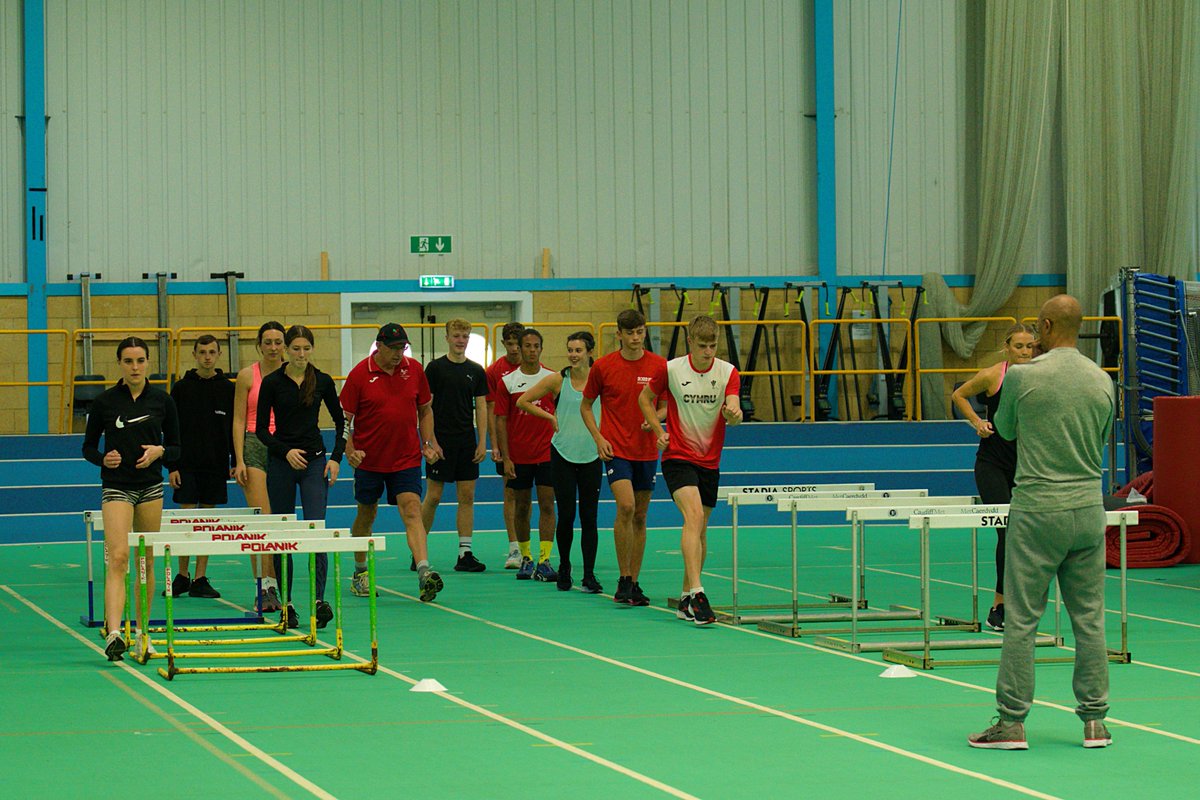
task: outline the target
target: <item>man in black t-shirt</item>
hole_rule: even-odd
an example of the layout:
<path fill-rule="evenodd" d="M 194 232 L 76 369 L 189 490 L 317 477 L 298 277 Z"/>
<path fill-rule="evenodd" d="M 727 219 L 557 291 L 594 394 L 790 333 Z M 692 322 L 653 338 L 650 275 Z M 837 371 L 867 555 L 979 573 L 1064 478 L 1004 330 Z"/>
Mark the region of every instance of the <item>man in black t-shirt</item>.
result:
<path fill-rule="evenodd" d="M 487 568 L 473 556 L 471 545 L 473 530 L 475 485 L 479 475 L 479 465 L 486 456 L 487 409 L 484 400 L 487 394 L 486 375 L 483 366 L 465 357 L 472 327 L 468 321 L 455 318 L 446 323 L 447 354 L 430 362 L 425 369 L 432 396 L 435 436 L 443 451 L 444 458 L 426 466 L 427 491 L 421 508 L 425 529 L 431 530 L 436 510 L 441 500 L 445 483 L 457 483 L 457 504 L 456 525 L 459 537 L 459 554 L 455 570 L 465 572 L 482 572 Z"/>

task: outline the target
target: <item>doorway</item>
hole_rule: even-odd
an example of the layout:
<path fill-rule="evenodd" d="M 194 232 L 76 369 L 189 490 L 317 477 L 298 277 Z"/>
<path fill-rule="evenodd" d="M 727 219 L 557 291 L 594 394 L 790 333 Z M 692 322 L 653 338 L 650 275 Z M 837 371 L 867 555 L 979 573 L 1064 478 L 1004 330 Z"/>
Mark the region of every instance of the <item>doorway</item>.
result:
<path fill-rule="evenodd" d="M 369 324 L 377 327 L 391 321 L 406 326 L 411 342 L 405 354 L 425 364 L 446 353 L 444 322 L 454 318 L 464 318 L 474 324 L 466 356 L 486 367 L 495 359 L 491 338 L 491 329 L 495 324 L 531 318 L 533 305 L 531 293 L 522 292 L 494 293 L 475 292 L 433 293 L 357 293 L 341 295 L 341 324 Z M 342 374 L 347 374 L 352 367 L 373 351 L 376 332 L 369 329 L 349 329 L 342 332 Z M 436 324 L 433 328 L 410 327 L 416 323 Z"/>

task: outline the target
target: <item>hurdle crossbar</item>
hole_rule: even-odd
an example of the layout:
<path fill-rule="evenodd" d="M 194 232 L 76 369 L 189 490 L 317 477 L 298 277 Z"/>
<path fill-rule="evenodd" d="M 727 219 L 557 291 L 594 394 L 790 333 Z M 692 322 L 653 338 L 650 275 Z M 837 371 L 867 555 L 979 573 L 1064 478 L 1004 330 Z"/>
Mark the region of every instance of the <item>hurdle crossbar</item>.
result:
<path fill-rule="evenodd" d="M 143 608 L 148 607 L 149 596 L 143 585 L 149 573 L 147 567 L 147 548 L 154 552 L 154 544 L 201 542 L 239 542 L 248 543 L 266 541 L 272 538 L 309 539 L 349 536 L 348 529 L 324 529 L 324 520 L 286 522 L 267 520 L 254 530 L 213 530 L 222 526 L 202 524 L 176 526 L 174 530 L 151 532 L 131 532 L 126 536 L 131 549 L 136 549 L 136 560 L 131 559 L 137 566 L 134 586 L 127 589 L 124 619 L 125 638 L 132 648 L 133 640 L 130 630 L 130 598 L 135 590 L 142 593 Z M 280 635 L 286 634 L 286 617 L 282 615 L 279 622 L 269 622 L 260 614 L 253 617 L 222 619 L 175 619 L 176 632 L 255 631 L 275 630 Z M 146 635 L 166 631 L 166 618 L 159 620 L 139 620 L 139 629 Z M 151 640 L 154 645 L 164 644 L 163 640 Z M 167 592 L 169 603 L 175 598 Z"/>
<path fill-rule="evenodd" d="M 222 651 L 198 653 L 176 653 L 174 632 L 173 604 L 169 596 L 167 603 L 167 667 L 157 669 L 160 675 L 169 681 L 180 674 L 355 670 L 375 675 L 378 667 L 377 617 L 375 553 L 386 548 L 386 540 L 381 536 L 352 537 L 346 529 L 330 529 L 328 538 L 308 538 L 299 536 L 252 542 L 210 541 L 177 542 L 159 541 L 152 545 L 154 553 L 163 556 L 166 582 L 171 581 L 171 556 L 227 555 L 248 552 L 258 553 L 309 554 L 310 619 L 308 636 L 302 638 L 311 648 L 306 650 L 279 650 L 251 652 Z M 271 658 L 318 655 L 340 661 L 343 650 L 343 615 L 341 585 L 340 554 L 346 552 L 367 553 L 371 660 L 367 662 L 327 664 L 188 667 L 176 667 L 176 658 Z M 317 648 L 315 609 L 315 571 L 313 564 L 317 552 L 333 554 L 333 567 L 335 642 L 332 647 Z M 287 582 L 287 559 L 282 562 L 281 590 L 286 598 Z M 281 615 L 286 626 L 286 606 Z"/>
<path fill-rule="evenodd" d="M 727 493 L 726 500 L 731 507 L 733 552 L 731 582 L 732 586 L 732 602 L 730 606 L 715 606 L 714 611 L 719 622 L 737 625 L 748 623 L 753 624 L 788 618 L 789 615 L 778 613 L 790 608 L 795 615 L 800 607 L 823 609 L 844 608 L 851 600 L 845 595 L 830 592 L 828 600 L 817 603 L 800 604 L 796 563 L 797 531 L 793 520 L 792 539 L 793 559 L 791 604 L 760 604 L 746 605 L 739 602 L 739 577 L 738 510 L 741 506 L 766 505 L 795 501 L 797 508 L 812 511 L 841 510 L 847 498 L 924 497 L 928 492 L 922 489 L 908 490 L 878 490 L 862 487 L 874 484 L 800 484 L 790 486 L 734 487 Z M 668 599 L 668 606 L 677 606 L 678 600 Z M 756 613 L 746 614 L 746 609 Z"/>
<path fill-rule="evenodd" d="M 780 496 L 805 496 L 817 493 L 847 491 L 874 491 L 874 483 L 815 484 L 803 483 L 749 486 L 719 487 L 718 498 L 727 502 L 731 509 L 731 581 L 732 601 L 729 606 L 714 606 L 714 611 L 719 621 L 729 624 L 739 624 L 754 621 L 739 612 L 747 608 L 754 610 L 778 609 L 784 607 L 776 604 L 744 606 L 739 604 L 739 506 L 744 505 L 772 504 Z M 675 609 L 678 605 L 678 598 L 668 597 L 668 606 Z"/>
<path fill-rule="evenodd" d="M 85 531 L 86 595 L 87 615 L 80 615 L 80 623 L 86 627 L 104 627 L 103 613 L 97 620 L 95 607 L 93 542 L 94 534 L 104 530 L 102 510 L 88 510 L 83 512 Z M 261 509 L 256 507 L 239 507 L 235 508 L 193 509 L 164 509 L 162 518 L 164 522 L 187 519 L 210 520 L 217 518 L 224 519 L 256 516 L 261 514 Z M 269 519 L 295 519 L 295 515 L 269 515 Z M 105 550 L 105 567 L 107 567 L 107 554 Z"/>
<path fill-rule="evenodd" d="M 928 670 L 938 665 L 952 666 L 998 664 L 1000 659 L 934 659 L 931 650 L 946 650 L 994 648 L 1003 644 L 1000 638 L 931 641 L 929 619 L 927 615 L 924 620 L 925 630 L 921 640 L 901 642 L 879 643 L 875 649 L 881 650 L 885 661 Z M 927 601 L 929 589 L 929 531 L 935 529 L 971 529 L 973 537 L 978 529 L 1008 527 L 1008 508 L 1000 512 L 937 515 L 927 513 L 910 516 L 909 528 L 920 531 L 922 556 L 921 561 L 923 593 Z M 1138 524 L 1138 511 L 1125 510 L 1105 512 L 1107 526 L 1117 526 L 1120 532 L 1121 568 L 1121 644 L 1119 650 L 1108 649 L 1108 660 L 1118 663 L 1131 663 L 1131 655 L 1128 646 L 1127 560 L 1126 555 L 1128 526 Z M 1061 595 L 1056 581 L 1055 592 L 1055 631 L 1053 638 L 1040 633 L 1035 640 L 1036 645 L 1047 646 L 1041 643 L 1049 637 L 1053 646 L 1060 647 L 1063 643 L 1061 632 Z M 1073 655 L 1035 658 L 1037 663 L 1061 663 L 1075 660 Z"/>

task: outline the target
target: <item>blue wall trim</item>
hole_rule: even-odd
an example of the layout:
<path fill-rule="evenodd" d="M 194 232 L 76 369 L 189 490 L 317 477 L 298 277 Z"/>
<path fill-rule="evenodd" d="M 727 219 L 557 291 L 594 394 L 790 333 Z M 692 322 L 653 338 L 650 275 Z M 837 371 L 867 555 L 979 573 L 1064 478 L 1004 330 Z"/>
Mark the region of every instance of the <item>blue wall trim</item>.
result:
<path fill-rule="evenodd" d="M 27 306 L 26 325 L 33 330 L 47 328 L 47 254 L 45 237 L 47 205 L 45 85 L 45 29 L 44 0 L 25 0 L 23 10 L 24 161 L 26 203 L 24 227 L 26 231 L 25 268 Z M 30 433 L 48 433 L 48 391 L 46 387 L 29 387 L 28 392 L 28 424 Z M 29 338 L 27 381 L 48 381 L 48 353 L 46 337 Z"/>

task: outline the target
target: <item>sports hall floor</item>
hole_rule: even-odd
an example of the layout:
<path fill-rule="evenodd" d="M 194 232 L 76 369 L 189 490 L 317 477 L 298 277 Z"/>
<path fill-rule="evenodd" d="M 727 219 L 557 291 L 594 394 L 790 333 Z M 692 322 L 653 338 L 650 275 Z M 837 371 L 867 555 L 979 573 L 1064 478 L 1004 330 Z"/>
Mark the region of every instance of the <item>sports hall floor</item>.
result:
<path fill-rule="evenodd" d="M 1111 666 L 1113 747 L 1085 751 L 1072 707 L 1069 665 L 1040 665 L 1028 752 L 975 751 L 964 740 L 992 718 L 995 666 L 942 667 L 909 679 L 885 679 L 879 654 L 847 655 L 745 628 L 692 626 L 665 609 L 665 597 L 678 591 L 681 573 L 676 530 L 651 530 L 642 582 L 656 604 L 643 610 L 616 606 L 609 599 L 516 580 L 500 567 L 503 534 L 478 533 L 475 546 L 490 571 L 473 576 L 443 570 L 447 586 L 435 605 L 418 604 L 401 537 L 380 562 L 380 672 L 183 675 L 166 683 L 150 665 L 105 662 L 98 633 L 78 622 L 86 608 L 82 543 L 0 547 L 0 705 L 1 796 L 72 798 L 110 796 L 224 799 L 265 797 L 584 798 L 686 797 L 723 798 L 914 796 L 936 798 L 1061 797 L 1198 797 L 1200 774 L 1200 565 L 1133 572 L 1130 587 L 1132 664 Z M 916 547 L 906 531 L 871 532 L 867 598 L 875 605 L 916 602 Z M 786 528 L 742 530 L 744 602 L 783 601 L 788 595 Z M 800 590 L 815 596 L 848 589 L 844 529 L 804 529 Z M 935 543 L 933 608 L 954 614 L 969 611 L 967 537 L 950 535 Z M 248 568 L 239 559 L 215 557 L 209 573 L 225 600 L 180 600 L 187 612 L 221 614 L 250 599 Z M 713 530 L 705 584 L 715 603 L 729 595 L 728 530 Z M 346 593 L 348 658 L 367 654 L 366 602 Z M 602 531 L 600 575 L 609 592 L 616 587 L 610 537 Z M 431 541 L 435 565 L 452 565 L 454 537 L 436 534 Z M 1108 573 L 1110 642 L 1117 642 L 1118 580 Z M 446 693 L 409 692 L 422 678 L 436 678 Z"/>

